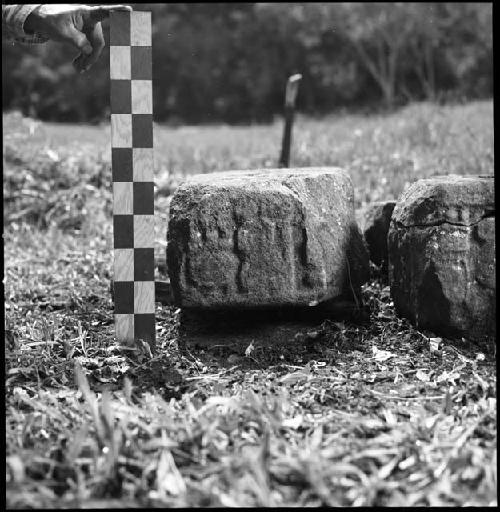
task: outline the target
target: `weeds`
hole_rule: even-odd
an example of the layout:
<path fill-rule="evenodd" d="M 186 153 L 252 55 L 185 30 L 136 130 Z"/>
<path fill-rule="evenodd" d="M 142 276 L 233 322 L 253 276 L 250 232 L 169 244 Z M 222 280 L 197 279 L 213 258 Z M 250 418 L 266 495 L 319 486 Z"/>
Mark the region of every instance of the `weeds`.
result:
<path fill-rule="evenodd" d="M 12 114 L 4 116 L 4 227 L 6 346 L 6 495 L 8 508 L 219 506 L 375 506 L 496 505 L 496 383 L 494 346 L 435 338 L 395 316 L 388 288 L 375 279 L 363 287 L 363 299 L 370 312 L 369 324 L 325 320 L 298 333 L 284 344 L 270 347 L 256 340 L 242 350 L 221 346 L 195 351 L 178 346 L 179 310 L 157 304 L 158 352 L 155 358 L 135 348 L 126 350 L 114 343 L 110 286 L 112 262 L 110 157 L 108 127 L 79 127 L 42 124 Z M 493 173 L 492 102 L 453 107 L 414 105 L 388 117 L 366 118 L 351 116 L 323 120 L 297 119 L 291 161 L 293 165 L 339 165 L 351 171 L 357 204 L 397 196 L 413 180 L 435 173 Z M 276 166 L 281 138 L 281 124 L 242 128 L 214 127 L 155 128 L 156 166 L 156 260 L 165 259 L 165 235 L 170 196 L 189 173 Z"/>

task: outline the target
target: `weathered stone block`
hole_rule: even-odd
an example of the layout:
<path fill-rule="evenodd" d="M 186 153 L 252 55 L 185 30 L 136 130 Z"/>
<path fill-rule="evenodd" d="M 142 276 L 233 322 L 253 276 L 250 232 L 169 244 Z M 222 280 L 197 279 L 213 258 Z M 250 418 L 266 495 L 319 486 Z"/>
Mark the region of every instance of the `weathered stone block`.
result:
<path fill-rule="evenodd" d="M 368 247 L 370 259 L 374 264 L 380 267 L 385 274 L 387 270 L 388 253 L 387 246 L 387 235 L 389 230 L 392 213 L 396 204 L 394 200 L 383 201 L 370 203 L 357 211 L 356 216 L 358 223 L 365 239 Z"/>
<path fill-rule="evenodd" d="M 492 176 L 444 176 L 417 181 L 404 193 L 395 207 L 388 236 L 389 264 L 389 276 L 392 296 L 397 313 L 407 318 L 419 327 L 450 336 L 460 335 L 472 337 L 495 334 L 496 328 L 495 233 L 494 181 Z"/>
<path fill-rule="evenodd" d="M 194 176 L 178 188 L 171 202 L 167 241 L 167 265 L 175 300 L 181 307 L 217 309 L 307 305 L 359 292 L 359 287 L 368 277 L 367 253 L 354 217 L 352 181 L 344 171 L 334 168 L 307 168 L 303 169 L 269 169 L 258 171 L 232 171 Z"/>

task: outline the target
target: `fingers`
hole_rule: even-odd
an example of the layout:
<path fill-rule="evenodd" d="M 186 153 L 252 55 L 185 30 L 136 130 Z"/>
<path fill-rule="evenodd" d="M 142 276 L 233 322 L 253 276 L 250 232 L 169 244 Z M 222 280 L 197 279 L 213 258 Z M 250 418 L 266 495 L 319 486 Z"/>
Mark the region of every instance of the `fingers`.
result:
<path fill-rule="evenodd" d="M 83 53 L 80 53 L 73 61 L 73 66 L 79 73 L 83 73 L 84 71 L 84 67 L 82 63 L 85 56 Z"/>
<path fill-rule="evenodd" d="M 86 36 L 72 25 L 67 25 L 64 30 L 60 32 L 60 40 L 71 44 L 77 48 L 81 51 L 80 55 L 73 61 L 73 65 L 77 71 L 82 72 L 84 71 L 83 63 L 86 56 L 92 54 L 93 50 L 91 45 Z"/>
<path fill-rule="evenodd" d="M 131 12 L 132 10 L 131 6 L 119 5 L 114 5 L 106 6 L 102 5 L 104 6 L 90 7 L 90 16 L 93 22 L 99 22 L 109 17 L 109 13 L 113 11 L 126 11 Z"/>
<path fill-rule="evenodd" d="M 132 7 L 124 5 L 106 5 L 95 7 L 88 7 L 86 10 L 89 16 L 80 33 L 74 26 L 70 31 L 71 35 L 71 42 L 83 52 L 73 62 L 74 67 L 81 73 L 88 70 L 97 61 L 101 54 L 105 45 L 101 24 L 100 22 L 108 17 L 110 12 L 115 11 L 119 11 L 132 12 Z"/>
<path fill-rule="evenodd" d="M 84 33 L 80 32 L 74 25 L 68 24 L 64 28 L 59 35 L 60 40 L 71 44 L 81 51 L 83 54 L 88 55 L 92 54 L 93 50 L 91 45 Z"/>
<path fill-rule="evenodd" d="M 88 40 L 90 41 L 92 48 L 92 53 L 88 55 L 84 55 L 81 62 L 82 70 L 84 71 L 88 70 L 92 66 L 93 66 L 100 56 L 104 48 L 105 44 L 101 23 L 97 23 L 92 27 L 87 28 L 89 29 L 84 30 Z"/>

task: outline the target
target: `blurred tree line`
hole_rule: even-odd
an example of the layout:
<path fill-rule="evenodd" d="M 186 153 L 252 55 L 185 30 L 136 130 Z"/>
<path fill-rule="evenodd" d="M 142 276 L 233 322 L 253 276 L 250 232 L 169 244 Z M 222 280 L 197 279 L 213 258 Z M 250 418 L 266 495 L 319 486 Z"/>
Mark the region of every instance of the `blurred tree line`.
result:
<path fill-rule="evenodd" d="M 454 101 L 491 97 L 493 92 L 492 3 L 436 3 L 213 3 L 131 4 L 135 10 L 150 10 L 153 14 L 153 65 L 155 121 L 177 123 L 216 122 L 242 123 L 268 121 L 282 111 L 286 81 L 289 75 L 300 72 L 303 76 L 298 97 L 298 110 L 314 115 L 342 108 L 368 110 L 398 106 L 413 100 Z M 3 109 L 20 109 L 27 115 L 53 121 L 98 122 L 109 116 L 109 49 L 105 49 L 99 62 L 86 74 L 76 75 L 71 64 L 76 51 L 56 43 L 32 46 L 3 42 L 2 58 Z M 109 29 L 105 23 L 105 36 L 108 41 Z"/>

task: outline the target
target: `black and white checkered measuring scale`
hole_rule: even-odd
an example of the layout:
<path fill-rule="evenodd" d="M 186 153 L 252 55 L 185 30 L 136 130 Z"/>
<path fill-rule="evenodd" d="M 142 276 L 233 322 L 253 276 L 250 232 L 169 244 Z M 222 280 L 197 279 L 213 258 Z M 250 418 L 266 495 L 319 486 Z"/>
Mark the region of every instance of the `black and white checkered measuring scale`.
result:
<path fill-rule="evenodd" d="M 143 11 L 133 12 L 116 11 L 110 13 L 110 90 L 113 199 L 115 328 L 117 341 L 130 345 L 141 339 L 153 347 L 155 343 L 154 231 L 153 139 L 152 64 L 151 13 Z"/>

